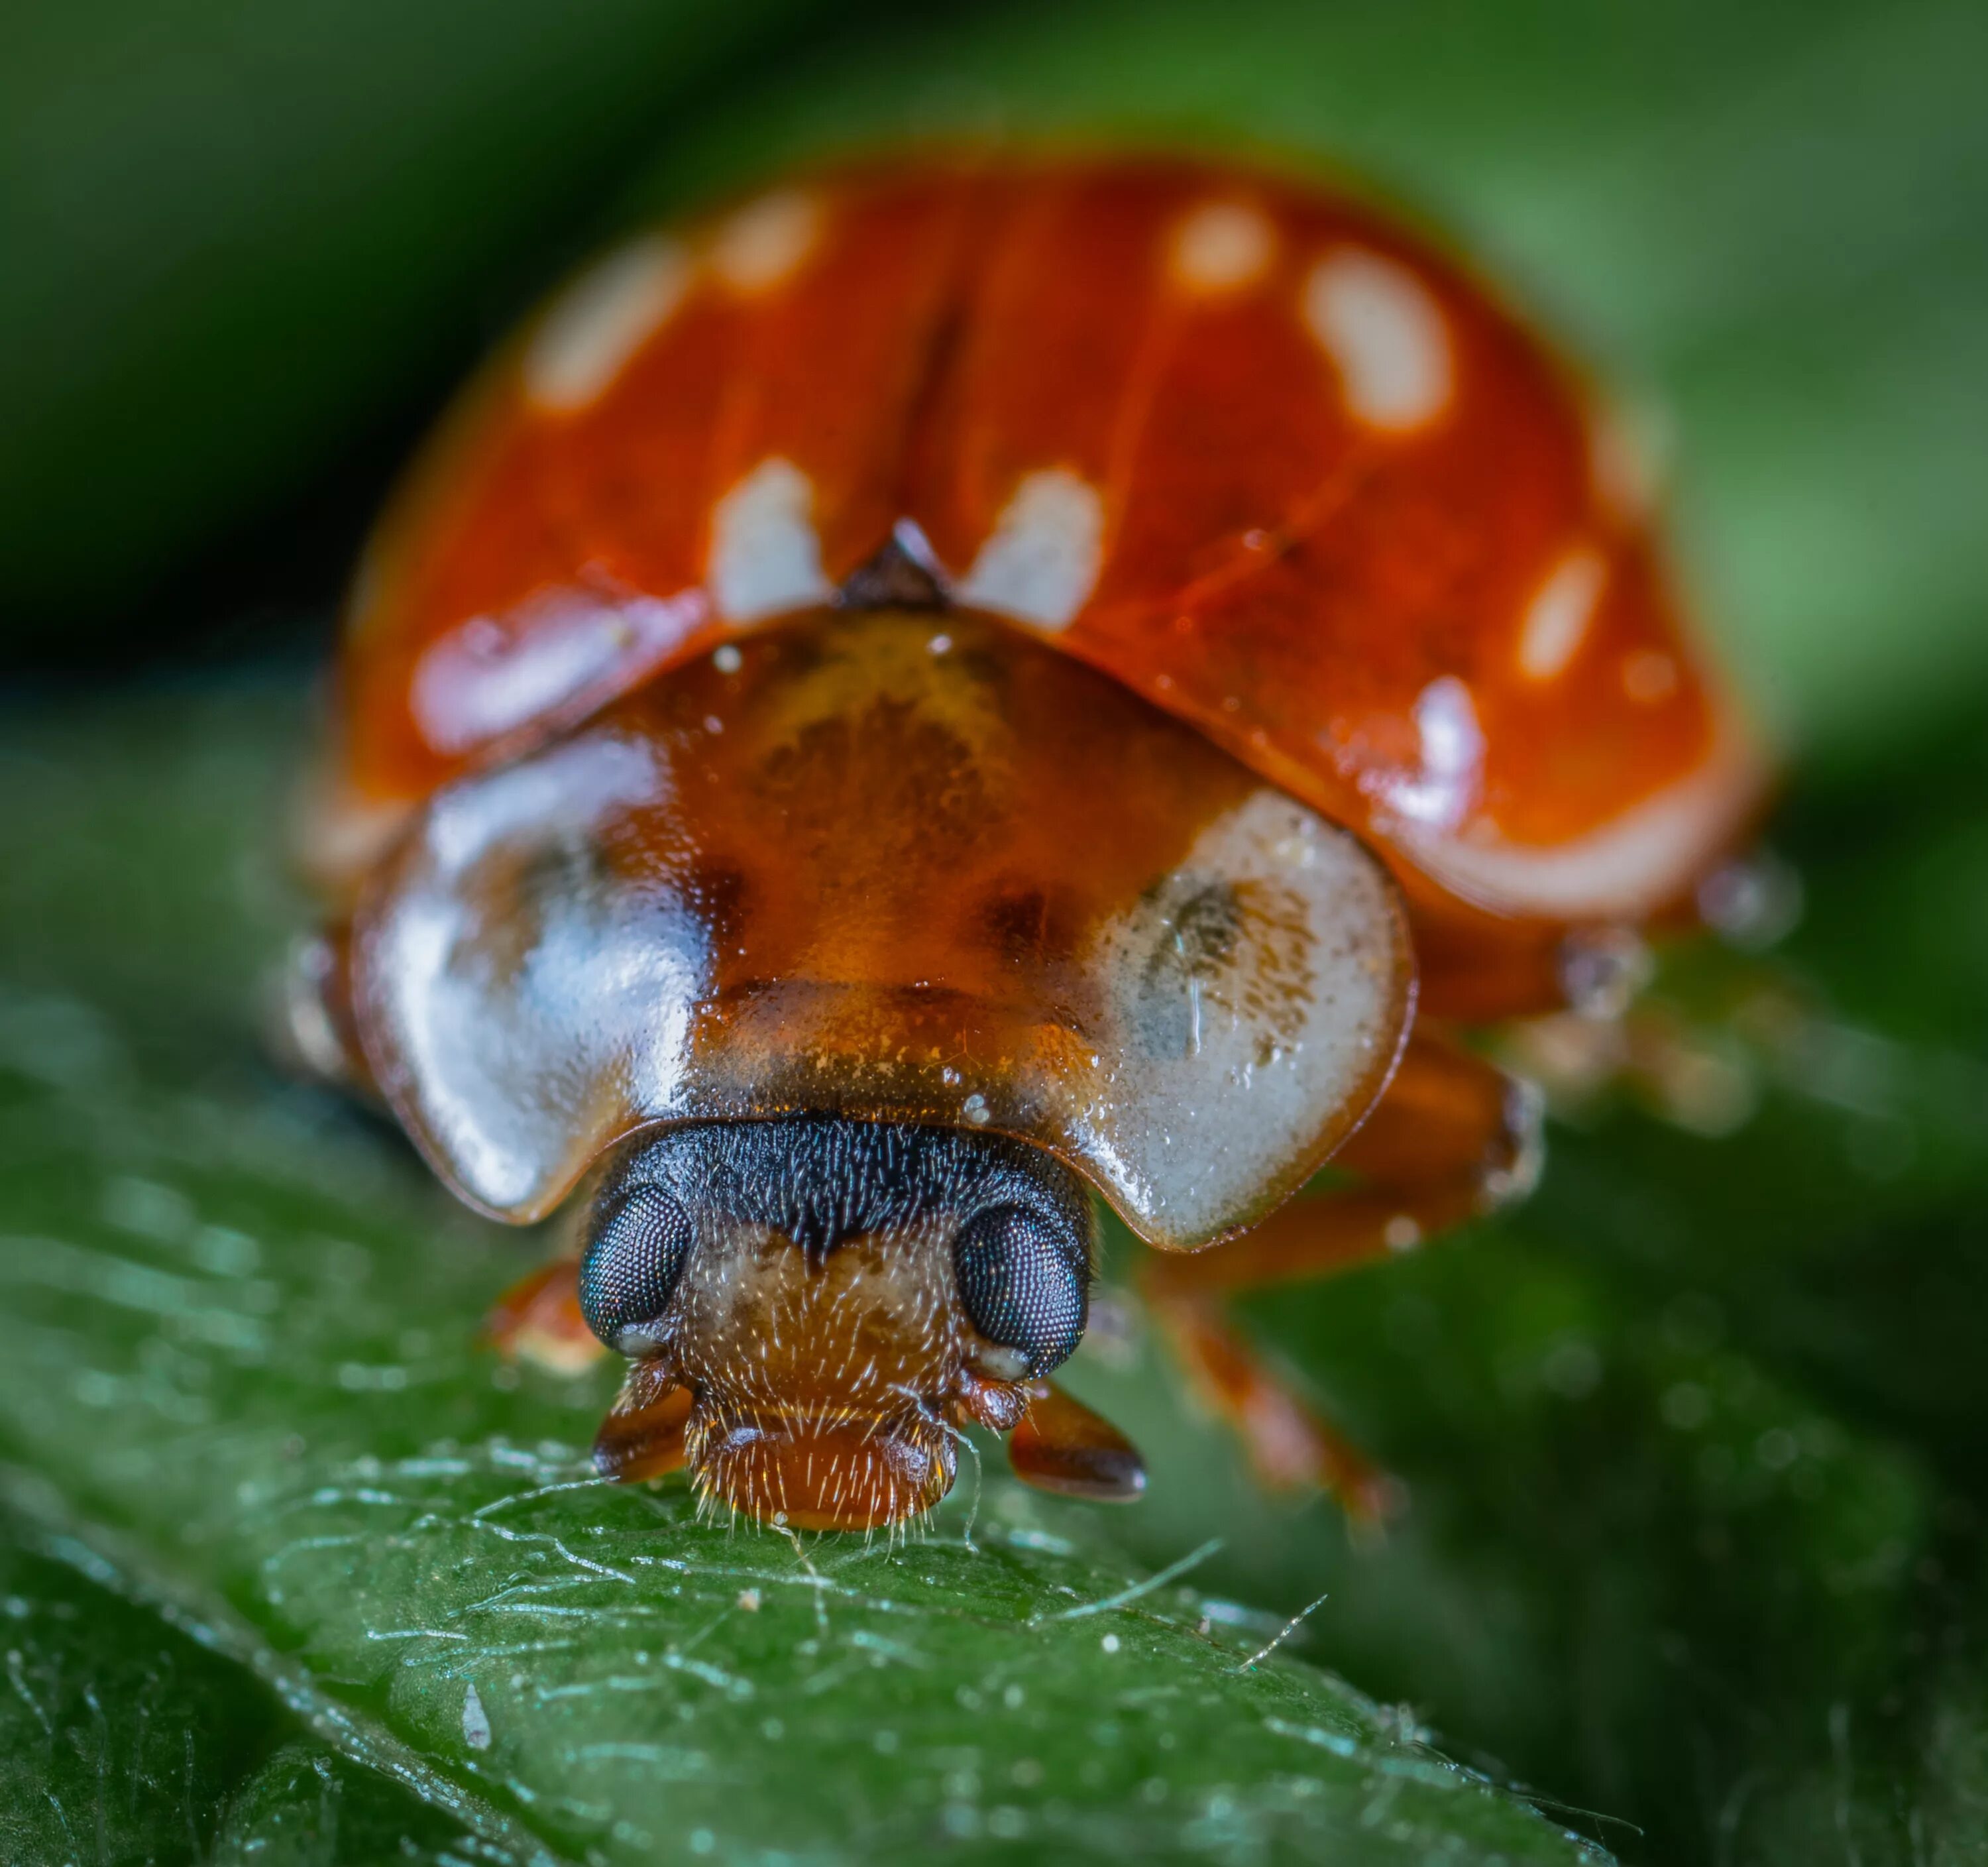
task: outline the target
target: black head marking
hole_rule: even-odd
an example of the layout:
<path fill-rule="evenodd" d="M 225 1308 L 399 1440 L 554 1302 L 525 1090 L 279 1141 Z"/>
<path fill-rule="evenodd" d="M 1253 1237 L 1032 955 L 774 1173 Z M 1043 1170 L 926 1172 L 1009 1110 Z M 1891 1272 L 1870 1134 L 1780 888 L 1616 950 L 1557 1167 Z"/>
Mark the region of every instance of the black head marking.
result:
<path fill-rule="evenodd" d="M 604 1179 L 588 1219 L 580 1283 L 582 1311 L 601 1339 L 634 1353 L 651 1346 L 691 1254 L 742 1226 L 784 1236 L 818 1265 L 847 1237 L 874 1234 L 925 1234 L 952 1246 L 960 1297 L 971 1323 L 991 1341 L 1022 1351 L 1033 1372 L 1065 1358 L 1082 1332 L 1092 1224 L 1089 1196 L 1070 1174 L 1045 1154 L 1004 1137 L 951 1129 L 806 1116 L 779 1120 L 685 1125 L 637 1140 Z"/>

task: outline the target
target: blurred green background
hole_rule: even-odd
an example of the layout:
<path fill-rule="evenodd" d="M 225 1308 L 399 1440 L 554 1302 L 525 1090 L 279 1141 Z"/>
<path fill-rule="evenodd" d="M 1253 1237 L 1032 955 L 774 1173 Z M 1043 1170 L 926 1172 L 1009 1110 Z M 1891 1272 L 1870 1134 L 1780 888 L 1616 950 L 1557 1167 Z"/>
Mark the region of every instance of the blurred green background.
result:
<path fill-rule="evenodd" d="M 1560 0 L 820 6 L 809 0 L 395 1 L 79 0 L 14 16 L 0 75 L 0 1850 L 9 1860 L 928 1859 L 1481 1861 L 1573 1858 L 1563 1825 L 1632 1862 L 1988 1862 L 1988 10 L 1947 0 L 1625 7 Z M 1709 625 L 1790 749 L 1790 788 L 1773 835 L 1806 884 L 1807 917 L 1777 955 L 1682 955 L 1658 988 L 1672 1061 L 1622 1095 L 1567 1111 L 1535 1202 L 1440 1249 L 1253 1310 L 1253 1324 L 1411 1486 L 1414 1508 L 1383 1547 L 1350 1543 L 1331 1509 L 1264 1500 L 1176 1392 L 1128 1304 L 1073 1372 L 1151 1454 L 1153 1496 L 1119 1517 L 1019 1502 L 996 1474 L 900 1556 L 698 1530 L 673 1500 L 570 1490 L 603 1383 L 503 1385 L 472 1342 L 477 1311 L 533 1249 L 455 1214 L 384 1131 L 265 1070 L 252 983 L 303 913 L 281 860 L 282 811 L 343 571 L 395 464 L 480 351 L 538 292 L 614 227 L 844 144 L 942 133 L 1101 136 L 1304 154 L 1356 171 L 1445 225 L 1639 395 L 1671 461 L 1677 533 Z M 1071 1622 L 1058 1617 L 1201 1552 L 1179 1579 Z M 1321 1594 L 1327 1598 L 1260 1673 L 1242 1662 Z"/>

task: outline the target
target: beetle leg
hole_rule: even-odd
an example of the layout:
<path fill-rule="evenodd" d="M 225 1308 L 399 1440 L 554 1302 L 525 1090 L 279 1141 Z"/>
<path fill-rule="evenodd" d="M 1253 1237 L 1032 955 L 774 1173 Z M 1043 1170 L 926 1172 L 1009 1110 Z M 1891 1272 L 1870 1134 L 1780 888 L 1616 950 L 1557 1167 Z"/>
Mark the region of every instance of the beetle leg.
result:
<path fill-rule="evenodd" d="M 1699 1135 L 1720 1135 L 1733 1131 L 1753 1114 L 1760 1101 L 1763 1051 L 1787 1053 L 1814 1015 L 1782 982 L 1770 980 L 1738 999 L 1719 1021 L 1701 1023 L 1663 1003 L 1639 1003 L 1617 1020 L 1592 1020 L 1570 1011 L 1513 1023 L 1500 1034 L 1508 1054 L 1542 1084 L 1555 1108 L 1577 1110 L 1621 1091 L 1664 1121 Z"/>
<path fill-rule="evenodd" d="M 1543 1100 L 1537 1088 L 1424 1024 L 1412 1036 L 1394 1078 L 1368 1118 L 1334 1156 L 1334 1165 L 1360 1174 L 1378 1206 L 1390 1190 L 1401 1194 L 1411 1207 L 1419 1196 L 1438 1223 L 1424 1229 L 1430 1232 L 1517 1200 L 1531 1190 L 1543 1163 Z M 1246 1236 L 1253 1238 L 1268 1231 L 1281 1213 Z M 1379 1245 L 1401 1249 L 1398 1227 L 1395 1239 L 1382 1238 Z"/>
<path fill-rule="evenodd" d="M 268 1042 L 280 1065 L 327 1086 L 377 1099 L 378 1093 L 360 1043 L 350 1000 L 350 928 L 342 923 L 293 942 L 274 981 Z"/>
<path fill-rule="evenodd" d="M 578 1302 L 579 1260 L 563 1256 L 553 1260 L 506 1289 L 485 1320 L 485 1338 L 505 1357 L 525 1358 L 555 1373 L 578 1373 L 593 1365 L 607 1351 L 586 1323 Z"/>
<path fill-rule="evenodd" d="M 1145 1467 L 1137 1450 L 1111 1423 L 1046 1380 L 1030 1384 L 1028 1409 L 1009 1433 L 1009 1449 L 1011 1466 L 1018 1477 L 1039 1489 L 1096 1501 L 1130 1502 L 1141 1496 L 1146 1484 Z"/>
<path fill-rule="evenodd" d="M 1147 1294 L 1153 1314 L 1202 1399 L 1240 1436 L 1257 1480 L 1270 1490 L 1284 1491 L 1324 1490 L 1338 1499 L 1350 1516 L 1362 1522 L 1378 1520 L 1391 1514 L 1395 1488 L 1389 1480 L 1263 1361 L 1222 1314 L 1219 1301 L 1149 1288 Z"/>
<path fill-rule="evenodd" d="M 1290 1202 L 1242 1236 L 1201 1253 L 1148 1257 L 1141 1280 L 1149 1307 L 1206 1399 L 1239 1432 L 1258 1476 L 1273 1489 L 1323 1488 L 1336 1494 L 1357 1518 L 1384 1516 L 1396 1488 L 1269 1368 L 1226 1317 L 1230 1294 L 1328 1275 L 1405 1249 L 1523 1195 L 1537 1175 L 1541 1108 L 1537 1092 L 1436 1033 L 1418 1031 L 1382 1101 L 1334 1162 L 1361 1174 L 1363 1184 Z"/>
<path fill-rule="evenodd" d="M 604 1477 L 623 1483 L 664 1476 L 681 1468 L 687 1457 L 687 1430 L 694 1399 L 693 1393 L 652 1364 L 637 1364 L 631 1369 L 620 1393 L 598 1430 L 593 1454 L 596 1468 Z"/>

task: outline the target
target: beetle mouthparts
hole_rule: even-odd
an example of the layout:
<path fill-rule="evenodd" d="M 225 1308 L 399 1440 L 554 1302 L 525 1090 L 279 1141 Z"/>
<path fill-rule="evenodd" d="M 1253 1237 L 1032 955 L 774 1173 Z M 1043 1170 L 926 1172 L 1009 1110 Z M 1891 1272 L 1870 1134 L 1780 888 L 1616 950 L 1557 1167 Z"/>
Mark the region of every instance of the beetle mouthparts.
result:
<path fill-rule="evenodd" d="M 810 1530 L 865 1530 L 887 1527 L 932 1508 L 948 1493 L 956 1473 L 956 1454 L 951 1432 L 941 1421 L 914 1411 L 894 1418 L 855 1416 L 828 1420 L 778 1414 L 703 1417 L 701 1408 L 693 1415 L 687 1444 L 688 1463 L 699 1491 L 764 1523 Z"/>

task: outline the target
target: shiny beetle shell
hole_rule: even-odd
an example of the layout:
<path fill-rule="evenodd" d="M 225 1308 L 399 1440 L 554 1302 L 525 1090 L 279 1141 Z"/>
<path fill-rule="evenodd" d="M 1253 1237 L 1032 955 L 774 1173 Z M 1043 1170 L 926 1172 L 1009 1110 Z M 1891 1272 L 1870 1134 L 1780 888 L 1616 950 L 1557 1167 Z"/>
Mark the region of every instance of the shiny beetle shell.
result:
<path fill-rule="evenodd" d="M 860 1159 L 871 1210 L 893 1213 L 890 1160 L 922 1162 L 931 1211 L 834 1273 L 930 1322 L 899 1385 L 924 1409 L 877 1438 L 864 1399 L 842 1395 L 832 1497 L 810 1494 L 806 1521 L 894 1521 L 951 1482 L 941 1414 L 1015 1428 L 1038 1482 L 1097 1486 L 1134 1454 L 1070 1402 L 1017 1384 L 1033 1361 L 960 1321 L 953 1273 L 927 1274 L 939 1220 L 1005 1240 L 1056 1225 L 1067 1169 L 1155 1246 L 1194 1250 L 1255 1226 L 1303 1183 L 1374 1108 L 1422 1017 L 1496 1018 L 1564 1002 L 1567 955 L 1676 912 L 1757 810 L 1763 766 L 1735 707 L 1683 628 L 1621 436 L 1599 398 L 1454 261 L 1370 207 L 1284 178 L 1188 161 L 1122 158 L 999 163 L 909 159 L 803 178 L 690 226 L 634 237 L 571 283 L 482 374 L 398 496 L 360 567 L 339 668 L 338 731 L 309 847 L 338 928 L 326 1020 L 450 1185 L 487 1213 L 534 1219 L 595 1172 L 649 1203 L 598 1208 L 641 1252 L 695 1229 L 683 1192 L 732 1142 L 654 1140 L 698 1124 L 880 1123 L 888 1136 L 804 1142 L 823 1162 Z M 804 1468 L 792 1399 L 739 1398 L 680 1339 L 615 1309 L 596 1332 L 651 1347 L 609 1432 L 623 1473 L 703 1459 L 720 1493 L 756 1510 Z M 1517 1186 L 1524 1125 L 1488 1064 L 1442 1062 L 1439 1043 L 1367 1148 L 1376 1163 L 1452 1148 L 1479 1189 Z M 760 1184 L 736 1198 L 685 1287 L 712 1341 L 752 1339 L 728 1304 L 749 1287 L 759 1319 L 801 1314 L 826 1273 L 749 1242 L 787 1209 Z M 1036 1220 L 953 1211 L 976 1178 L 929 1137 L 941 1130 L 998 1137 L 1004 1185 L 1046 1155 Z M 998 1296 L 1007 1260 L 982 1255 L 972 1276 Z M 833 1188 L 791 1223 L 833 1228 Z"/>
<path fill-rule="evenodd" d="M 637 238 L 580 277 L 486 373 L 388 517 L 355 591 L 343 669 L 345 732 L 324 854 L 350 873 L 377 847 L 382 827 L 455 773 L 532 744 L 668 668 L 781 614 L 826 604 L 894 536 L 963 604 L 1006 619 L 1110 675 L 1383 853 L 1425 912 L 1559 925 L 1643 918 L 1680 895 L 1747 816 L 1760 780 L 1753 749 L 1679 623 L 1619 431 L 1606 410 L 1496 299 L 1449 259 L 1367 208 L 1284 180 L 1177 161 L 1122 161 L 1013 167 L 879 167 L 776 189 L 698 227 Z"/>
<path fill-rule="evenodd" d="M 1192 1246 L 1238 1229 L 1293 1191 L 1379 1094 L 1408 1021 L 1412 955 L 1394 890 L 1359 843 L 1104 678 L 979 619 L 886 611 L 804 618 L 630 695 L 539 752 L 443 790 L 374 875 L 354 935 L 356 1006 L 383 1089 L 432 1160 L 473 1202 L 502 1216 L 536 1218 L 552 1207 L 616 1138 L 644 1124 L 818 1112 L 986 1129 L 1036 1142 L 1073 1165 L 1152 1243 Z"/>

